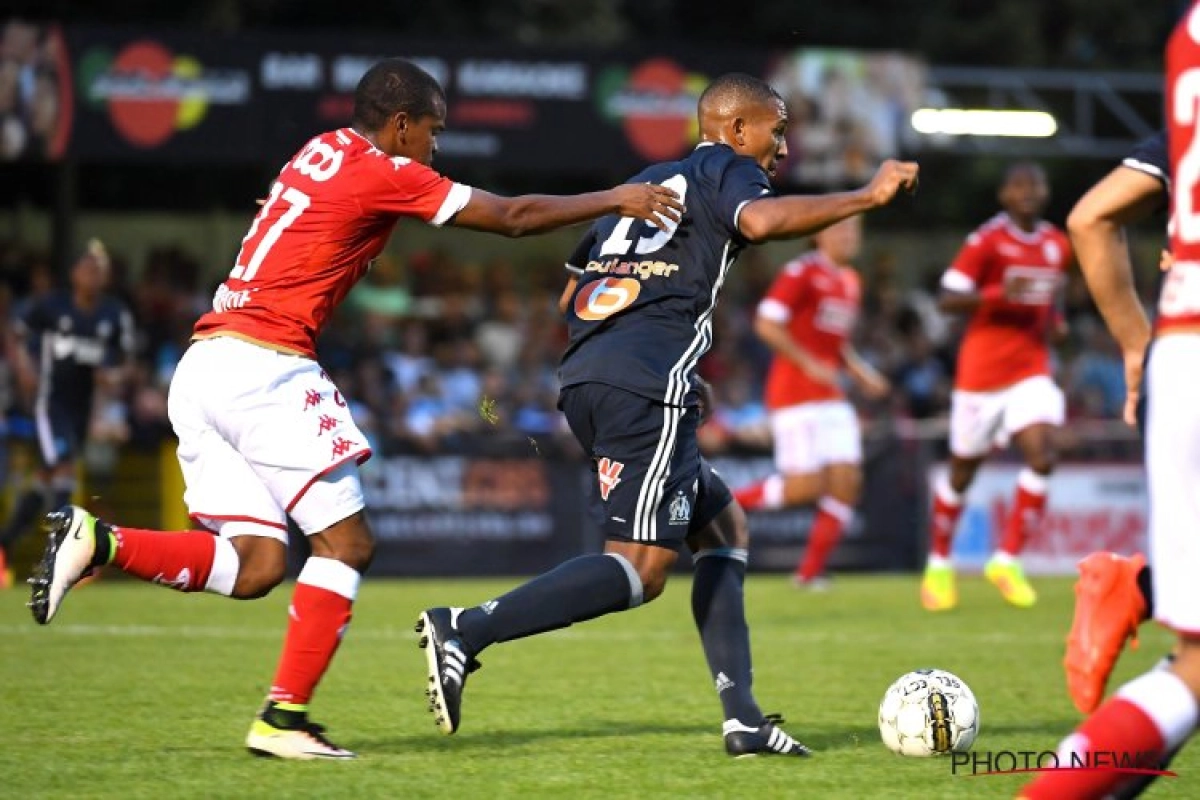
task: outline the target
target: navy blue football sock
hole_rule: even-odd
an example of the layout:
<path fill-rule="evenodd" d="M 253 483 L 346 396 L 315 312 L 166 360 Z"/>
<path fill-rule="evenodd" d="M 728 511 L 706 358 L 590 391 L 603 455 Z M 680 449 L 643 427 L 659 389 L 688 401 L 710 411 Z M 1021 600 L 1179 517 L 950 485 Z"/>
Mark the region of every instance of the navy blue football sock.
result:
<path fill-rule="evenodd" d="M 21 537 L 30 527 L 38 517 L 42 510 L 45 499 L 45 492 L 41 487 L 27 490 L 20 496 L 9 520 L 0 533 L 0 546 L 6 547 Z"/>
<path fill-rule="evenodd" d="M 747 550 L 738 548 L 719 548 L 698 551 L 695 560 L 692 599 L 693 615 L 716 688 L 726 719 L 736 719 L 746 725 L 758 726 L 764 718 L 752 694 L 752 667 L 749 632 L 745 617 L 743 587 L 746 569 Z"/>
<path fill-rule="evenodd" d="M 1152 619 L 1154 610 L 1153 599 L 1153 585 L 1151 568 L 1143 565 L 1136 577 L 1139 590 L 1144 600 L 1146 609 L 1145 619 Z"/>
<path fill-rule="evenodd" d="M 456 626 L 465 645 L 475 654 L 494 643 L 508 641 L 562 628 L 610 613 L 635 607 L 642 602 L 642 583 L 634 568 L 624 557 L 613 554 L 595 554 L 577 557 L 493 600 L 463 611 L 458 618 Z"/>
<path fill-rule="evenodd" d="M 56 510 L 70 503 L 74 490 L 73 482 L 69 485 L 61 485 L 55 484 L 51 489 L 51 510 Z"/>

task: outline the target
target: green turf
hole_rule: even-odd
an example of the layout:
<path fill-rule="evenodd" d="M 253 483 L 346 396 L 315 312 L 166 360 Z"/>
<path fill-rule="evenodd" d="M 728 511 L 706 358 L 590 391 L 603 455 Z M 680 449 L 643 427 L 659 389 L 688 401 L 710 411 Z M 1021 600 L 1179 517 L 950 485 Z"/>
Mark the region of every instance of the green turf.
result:
<path fill-rule="evenodd" d="M 367 581 L 353 626 L 314 706 L 314 717 L 328 725 L 335 741 L 362 754 L 355 763 L 283 763 L 253 759 L 241 749 L 242 739 L 272 675 L 290 591 L 284 586 L 268 599 L 241 603 L 108 579 L 75 591 L 52 626 L 39 629 L 28 616 L 23 592 L 0 593 L 0 797 L 221 798 L 611 797 L 872 798 L 1011 797 L 1022 781 L 1015 777 L 954 777 L 948 759 L 902 759 L 883 749 L 875 729 L 876 707 L 887 684 L 907 670 L 932 665 L 953 671 L 970 683 L 981 704 L 982 729 L 976 750 L 1050 750 L 1078 719 L 1066 696 L 1059 662 L 1070 613 L 1070 583 L 1064 579 L 1038 581 L 1042 602 L 1030 612 L 1011 609 L 981 580 L 964 578 L 960 610 L 936 617 L 919 610 L 913 577 L 841 577 L 830 594 L 797 593 L 782 577 L 751 576 L 747 600 L 755 651 L 757 693 L 765 710 L 785 713 L 788 730 L 818 751 L 812 760 L 728 759 L 721 748 L 719 710 L 691 621 L 687 578 L 675 579 L 663 598 L 648 607 L 489 651 L 468 686 L 462 730 L 454 738 L 439 735 L 423 705 L 424 661 L 410 626 L 425 605 L 482 602 L 512 581 Z M 1160 780 L 1150 797 L 1200 797 L 1200 750 L 1176 759 L 1176 779 Z M 1147 625 L 1142 649 L 1124 656 L 1115 679 L 1125 680 L 1153 663 L 1170 646 L 1166 634 Z"/>

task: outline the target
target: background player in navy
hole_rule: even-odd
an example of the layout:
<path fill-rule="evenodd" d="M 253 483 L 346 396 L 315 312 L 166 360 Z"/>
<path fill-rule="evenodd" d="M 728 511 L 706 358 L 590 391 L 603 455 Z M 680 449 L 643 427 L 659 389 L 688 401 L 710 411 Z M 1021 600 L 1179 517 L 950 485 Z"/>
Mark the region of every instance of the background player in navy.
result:
<path fill-rule="evenodd" d="M 92 240 L 70 271 L 70 287 L 36 298 L 14 321 L 18 341 L 16 365 L 19 382 L 30 402 L 36 447 L 41 465 L 33 484 L 22 493 L 0 535 L 0 561 L 16 539 L 30 527 L 45 507 L 56 508 L 69 502 L 75 487 L 77 463 L 86 441 L 97 380 L 120 383 L 135 342 L 132 316 L 120 301 L 106 293 L 110 268 L 108 255 L 99 240 Z"/>
<path fill-rule="evenodd" d="M 753 696 L 750 649 L 742 593 L 749 536 L 745 516 L 718 475 L 702 461 L 695 438 L 699 414 L 692 372 L 711 342 L 713 309 L 730 267 L 745 245 L 770 239 L 798 237 L 889 202 L 900 189 L 916 185 L 916 164 L 886 161 L 868 185 L 856 191 L 819 196 L 775 197 L 768 179 L 786 153 L 787 110 L 781 98 L 765 81 L 732 73 L 713 81 L 698 101 L 701 144 L 685 159 L 651 166 L 630 180 L 674 188 L 687 206 L 682 221 L 666 221 L 659 231 L 630 218 L 610 216 L 597 220 L 570 261 L 582 271 L 567 311 L 570 339 L 562 364 L 560 406 L 580 443 L 592 457 L 596 472 L 595 509 L 604 516 L 605 552 L 576 558 L 498 598 L 469 609 L 436 608 L 425 611 L 418 622 L 429 666 L 431 708 L 443 733 L 458 729 L 462 687 L 476 656 L 489 645 L 564 627 L 652 600 L 662 592 L 668 575 L 685 541 L 694 554 L 693 612 L 725 715 L 725 747 L 732 756 L 770 753 L 805 756 L 809 752 L 761 712 Z"/>

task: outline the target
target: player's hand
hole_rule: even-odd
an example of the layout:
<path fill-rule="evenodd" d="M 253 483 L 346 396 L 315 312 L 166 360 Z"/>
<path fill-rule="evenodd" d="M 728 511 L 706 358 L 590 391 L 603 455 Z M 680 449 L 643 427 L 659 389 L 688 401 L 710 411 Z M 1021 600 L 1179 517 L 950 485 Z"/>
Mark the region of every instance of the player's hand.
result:
<path fill-rule="evenodd" d="M 901 189 L 913 195 L 917 190 L 919 166 L 916 162 L 904 162 L 888 159 L 881 164 L 873 178 L 865 188 L 875 207 L 882 206 L 890 202 Z"/>
<path fill-rule="evenodd" d="M 692 382 L 697 391 L 698 399 L 698 407 L 700 418 L 700 425 L 704 425 L 712 415 L 715 409 L 715 400 L 712 385 L 698 375 L 693 375 Z"/>
<path fill-rule="evenodd" d="M 868 399 L 875 400 L 883 399 L 889 395 L 892 389 L 890 381 L 880 373 L 877 372 L 864 375 L 860 383 L 860 387 Z"/>
<path fill-rule="evenodd" d="M 1131 427 L 1137 427 L 1138 422 L 1137 415 L 1140 393 L 1143 377 L 1143 366 L 1145 355 L 1144 349 L 1127 351 L 1123 355 L 1126 390 L 1126 398 L 1123 413 L 1123 421 Z"/>
<path fill-rule="evenodd" d="M 613 188 L 619 215 L 643 220 L 662 230 L 667 230 L 671 224 L 679 223 L 685 208 L 678 194 L 672 189 L 655 184 L 625 184 Z"/>
<path fill-rule="evenodd" d="M 1168 250 L 1165 249 L 1161 251 L 1159 265 L 1160 271 L 1166 272 L 1171 269 L 1175 262 L 1175 256 Z"/>
<path fill-rule="evenodd" d="M 803 371 L 811 378 L 816 381 L 827 385 L 836 386 L 839 378 L 839 372 L 836 368 L 810 357 L 804 359 L 800 365 Z"/>

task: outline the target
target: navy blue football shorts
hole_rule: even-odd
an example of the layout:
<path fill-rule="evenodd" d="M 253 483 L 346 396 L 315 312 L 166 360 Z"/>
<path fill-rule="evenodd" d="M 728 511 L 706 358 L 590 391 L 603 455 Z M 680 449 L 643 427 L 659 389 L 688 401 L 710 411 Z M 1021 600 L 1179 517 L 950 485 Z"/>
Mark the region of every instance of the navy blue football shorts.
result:
<path fill-rule="evenodd" d="M 703 529 L 734 500 L 720 476 L 701 457 L 696 436 L 700 412 L 694 407 L 669 406 L 613 386 L 589 382 L 564 388 L 558 402 L 574 435 L 591 458 L 594 477 L 590 501 L 594 515 L 603 515 L 602 529 L 608 538 L 680 550 L 690 532 Z"/>

